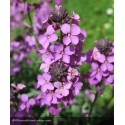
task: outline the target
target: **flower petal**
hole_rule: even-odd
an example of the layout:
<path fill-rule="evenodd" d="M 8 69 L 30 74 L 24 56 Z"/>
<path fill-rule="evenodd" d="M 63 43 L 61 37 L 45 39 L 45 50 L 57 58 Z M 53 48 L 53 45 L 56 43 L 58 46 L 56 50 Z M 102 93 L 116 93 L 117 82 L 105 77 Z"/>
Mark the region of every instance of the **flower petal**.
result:
<path fill-rule="evenodd" d="M 109 83 L 113 83 L 114 79 L 114 75 L 110 75 L 107 79 L 107 80 Z"/>
<path fill-rule="evenodd" d="M 97 80 L 100 82 L 102 79 L 102 72 L 98 72 L 96 75 Z"/>
<path fill-rule="evenodd" d="M 101 70 L 105 72 L 107 70 L 107 66 L 104 62 L 101 66 Z"/>
<path fill-rule="evenodd" d="M 64 51 L 65 51 L 65 54 L 69 55 L 73 55 L 75 53 L 75 49 L 74 46 L 67 46 Z"/>
<path fill-rule="evenodd" d="M 62 60 L 66 63 L 70 63 L 70 56 L 65 54 L 64 53 L 63 58 Z"/>
<path fill-rule="evenodd" d="M 51 25 L 47 27 L 47 34 L 50 35 L 54 33 L 55 31 L 52 26 L 53 25 Z"/>
<path fill-rule="evenodd" d="M 42 35 L 40 36 L 39 36 L 38 40 L 41 45 L 47 40 L 47 36 L 46 35 Z"/>
<path fill-rule="evenodd" d="M 63 44 L 58 44 L 60 45 L 54 45 L 54 48 L 55 52 L 60 53 L 62 52 L 64 47 Z"/>
<path fill-rule="evenodd" d="M 113 63 L 114 61 L 114 56 L 110 56 L 108 57 L 107 58 L 107 59 L 109 63 Z"/>
<path fill-rule="evenodd" d="M 52 115 L 54 115 L 58 114 L 61 110 L 56 106 L 50 106 L 48 110 Z"/>
<path fill-rule="evenodd" d="M 94 62 L 93 61 L 91 65 L 92 69 L 93 70 L 97 70 L 99 66 L 98 63 Z"/>
<path fill-rule="evenodd" d="M 19 109 L 22 110 L 24 110 L 26 107 L 27 106 L 23 103 L 19 105 Z"/>
<path fill-rule="evenodd" d="M 62 54 L 55 53 L 55 61 L 56 61 L 62 58 Z"/>
<path fill-rule="evenodd" d="M 44 49 L 47 49 L 49 45 L 50 44 L 48 40 L 46 40 L 42 45 Z"/>
<path fill-rule="evenodd" d="M 59 38 L 58 37 L 56 34 L 52 34 L 48 40 L 50 42 L 57 42 L 55 41 Z"/>
<path fill-rule="evenodd" d="M 66 23 L 61 26 L 61 31 L 65 34 L 71 33 L 70 32 L 70 25 Z"/>
<path fill-rule="evenodd" d="M 54 85 L 57 89 L 58 88 L 63 85 L 62 84 L 61 82 L 55 82 Z"/>
<path fill-rule="evenodd" d="M 45 77 L 43 78 L 49 82 L 51 78 L 51 76 L 47 73 L 45 73 L 41 76 Z"/>
<path fill-rule="evenodd" d="M 47 105 L 51 105 L 50 104 L 52 100 L 52 94 L 47 94 L 45 97 L 45 102 Z"/>
<path fill-rule="evenodd" d="M 99 59 L 98 57 L 98 61 L 102 63 L 104 63 L 105 59 L 105 57 L 102 53 Z"/>
<path fill-rule="evenodd" d="M 91 85 L 95 85 L 99 83 L 99 81 L 94 77 L 92 77 L 88 79 L 89 84 Z"/>
<path fill-rule="evenodd" d="M 80 90 L 77 88 L 75 88 L 74 93 L 74 95 L 78 95 Z"/>
<path fill-rule="evenodd" d="M 112 71 L 114 69 L 114 65 L 109 63 L 107 65 L 108 71 Z"/>
<path fill-rule="evenodd" d="M 72 24 L 71 31 L 72 36 L 73 35 L 77 35 L 80 34 L 81 30 L 79 26 L 75 24 Z"/>
<path fill-rule="evenodd" d="M 47 88 L 47 86 L 48 85 L 44 84 L 41 89 L 43 91 L 41 92 L 46 92 Z"/>
<path fill-rule="evenodd" d="M 71 36 L 71 40 L 74 45 L 77 45 L 79 43 L 79 39 L 78 36 Z"/>
<path fill-rule="evenodd" d="M 63 85 L 64 87 L 64 89 L 70 89 L 72 84 L 71 83 L 67 83 Z"/>
<path fill-rule="evenodd" d="M 31 98 L 30 100 L 29 98 L 28 104 L 31 105 L 35 105 L 35 99 Z"/>
<path fill-rule="evenodd" d="M 56 104 L 57 104 L 57 99 L 54 95 L 51 103 Z"/>
<path fill-rule="evenodd" d="M 28 97 L 27 94 L 23 94 L 20 96 L 20 100 L 23 102 L 27 102 L 28 101 Z"/>
<path fill-rule="evenodd" d="M 53 83 L 48 83 L 47 86 L 48 90 L 53 90 L 54 88 L 55 87 L 51 84 Z"/>
<path fill-rule="evenodd" d="M 67 96 L 69 94 L 69 90 L 65 89 L 62 90 L 62 95 L 65 96 Z"/>
<path fill-rule="evenodd" d="M 63 37 L 63 42 L 65 45 L 69 45 L 71 42 L 71 41 L 70 37 L 66 36 Z"/>
<path fill-rule="evenodd" d="M 90 77 L 94 77 L 92 76 L 96 75 L 97 71 L 92 71 L 90 75 Z"/>

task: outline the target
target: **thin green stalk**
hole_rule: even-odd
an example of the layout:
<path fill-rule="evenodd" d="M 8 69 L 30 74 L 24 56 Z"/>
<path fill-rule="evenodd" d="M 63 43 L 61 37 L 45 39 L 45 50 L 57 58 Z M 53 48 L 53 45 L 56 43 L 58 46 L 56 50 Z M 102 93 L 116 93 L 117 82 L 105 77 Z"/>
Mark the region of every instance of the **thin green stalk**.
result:
<path fill-rule="evenodd" d="M 92 117 L 91 116 L 95 102 L 96 102 L 98 96 L 98 92 L 96 92 L 95 97 L 95 98 L 92 104 L 89 112 L 88 117 Z"/>

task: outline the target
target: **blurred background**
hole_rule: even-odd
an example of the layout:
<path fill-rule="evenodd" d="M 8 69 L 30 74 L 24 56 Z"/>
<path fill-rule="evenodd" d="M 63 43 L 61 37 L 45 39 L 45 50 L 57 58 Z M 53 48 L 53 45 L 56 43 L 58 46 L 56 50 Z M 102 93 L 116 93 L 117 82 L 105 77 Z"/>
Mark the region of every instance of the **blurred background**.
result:
<path fill-rule="evenodd" d="M 94 41 L 103 37 L 107 37 L 113 41 L 114 39 L 114 1 L 112 0 L 63 0 L 62 7 L 68 9 L 69 14 L 73 11 L 78 14 L 80 15 L 80 26 L 81 28 L 86 30 L 87 34 L 87 36 L 84 42 L 83 48 L 83 52 L 85 52 L 89 49 L 92 49 L 94 45 Z M 96 88 L 92 87 L 90 88 L 86 80 L 83 80 L 84 86 L 77 97 L 74 100 L 74 101 L 73 105 L 69 105 L 66 109 L 64 107 L 62 110 L 59 114 L 55 116 L 51 116 L 48 112 L 46 107 L 38 108 L 40 107 L 34 107 L 34 116 L 37 117 L 59 117 L 62 119 L 60 120 L 56 119 L 55 122 L 54 120 L 55 124 L 63 125 L 68 123 L 71 124 L 77 124 L 81 123 L 80 125 L 84 122 L 81 121 L 85 119 L 79 119 L 79 122 L 74 122 L 78 120 L 77 116 L 78 117 L 86 117 L 91 105 L 93 101 L 94 95 L 92 91 L 90 90 L 91 88 L 94 92 Z M 29 52 L 27 56 L 22 60 L 20 64 L 21 68 L 20 67 L 21 70 L 13 75 L 11 75 L 11 83 L 22 83 L 24 84 L 28 87 L 22 91 L 28 93 L 28 97 L 33 97 L 35 95 L 39 92 L 33 88 L 35 83 L 37 82 L 37 74 L 42 72 L 39 70 L 40 64 L 41 64 L 40 59 L 36 53 L 36 52 L 33 48 L 33 50 Z M 109 85 L 105 88 L 104 88 L 103 92 L 98 98 L 93 108 L 92 114 L 94 121 L 92 121 L 93 125 L 103 125 L 106 120 L 105 125 L 107 125 L 108 119 L 107 120 L 104 118 L 113 117 L 114 117 L 114 91 L 112 86 Z M 24 27 L 19 27 L 11 29 L 11 41 L 17 36 L 22 35 L 24 31 Z M 89 64 L 83 64 L 79 69 L 81 73 L 82 77 L 85 72 L 91 69 Z M 32 4 L 40 2 L 37 0 L 27 0 L 27 2 Z M 52 2 L 49 4 L 51 8 L 54 8 L 54 2 Z M 27 17 L 23 20 L 29 24 L 30 23 Z M 32 20 L 34 15 L 34 11 L 33 10 L 31 14 L 31 18 Z M 28 59 L 30 59 L 32 63 L 27 63 Z M 100 116 L 100 119 L 96 118 Z M 75 118 L 70 118 L 73 117 Z"/>

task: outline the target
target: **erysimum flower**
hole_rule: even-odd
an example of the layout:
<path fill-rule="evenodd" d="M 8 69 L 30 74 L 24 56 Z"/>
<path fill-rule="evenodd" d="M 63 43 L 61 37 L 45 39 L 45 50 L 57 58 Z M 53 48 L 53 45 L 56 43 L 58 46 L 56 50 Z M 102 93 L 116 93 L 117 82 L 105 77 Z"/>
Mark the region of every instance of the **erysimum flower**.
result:
<path fill-rule="evenodd" d="M 42 63 L 40 67 L 41 70 L 43 70 L 43 74 L 42 75 L 38 75 L 38 81 L 35 86 L 36 89 L 41 89 L 41 92 L 35 97 L 39 105 L 40 103 L 40 107 L 46 105 L 48 106 L 48 110 L 51 114 L 55 115 L 61 111 L 58 103 L 62 103 L 65 108 L 69 103 L 71 105 L 73 102 L 73 98 L 78 94 L 84 84 L 81 81 L 80 74 L 78 70 L 75 68 L 79 65 L 83 65 L 82 64 L 86 59 L 86 58 L 85 54 L 81 53 L 82 49 L 83 40 L 85 39 L 86 35 L 86 34 L 85 30 L 81 30 L 77 23 L 74 24 L 73 21 L 78 21 L 79 18 L 77 14 L 73 13 L 73 17 L 68 16 L 68 11 L 65 9 L 61 8 L 61 6 L 56 6 L 56 11 L 52 11 L 49 15 L 47 23 L 50 24 L 47 28 L 45 33 L 43 35 L 39 36 L 39 42 L 42 46 L 44 48 L 39 49 L 39 54 L 41 54 Z M 56 34 L 59 30 L 60 34 L 60 35 L 57 36 Z"/>
<path fill-rule="evenodd" d="M 55 53 L 54 58 L 55 56 L 55 61 L 60 60 L 58 59 L 62 59 L 62 61 L 66 63 L 70 63 L 70 56 L 74 54 L 75 52 L 75 50 L 73 46 L 67 46 L 65 49 L 63 44 L 58 44 L 60 45 L 54 45 L 54 51 Z"/>
<path fill-rule="evenodd" d="M 50 81 L 51 77 L 48 73 L 44 73 L 43 75 L 38 77 L 38 85 L 41 85 L 43 87 L 41 88 L 44 93 L 46 90 L 53 90 L 54 88 L 54 87 Z"/>
<path fill-rule="evenodd" d="M 60 82 L 55 82 L 54 85 L 57 89 L 56 88 L 56 92 L 63 95 L 63 96 L 67 96 L 69 94 L 69 90 L 71 87 L 72 83 L 63 83 L 63 84 Z"/>
<path fill-rule="evenodd" d="M 22 111 L 26 109 L 26 112 L 29 112 L 30 111 L 30 107 L 34 105 L 35 105 L 35 99 L 33 98 L 28 99 L 28 98 L 27 94 L 23 94 L 20 96 L 20 100 L 21 102 L 19 106 L 19 111 Z"/>
<path fill-rule="evenodd" d="M 69 45 L 71 43 L 75 45 L 78 44 L 79 40 L 78 34 L 79 35 L 81 31 L 81 30 L 79 26 L 75 24 L 71 24 L 73 25 L 71 27 L 70 25 L 66 23 L 61 26 L 61 30 L 65 35 L 63 38 L 63 42 L 65 45 Z"/>
<path fill-rule="evenodd" d="M 114 69 L 114 65 L 112 64 L 114 61 L 114 56 L 108 56 L 106 61 L 101 65 L 101 70 L 106 71 L 106 70 L 111 71 Z"/>
<path fill-rule="evenodd" d="M 92 71 L 88 73 L 86 74 L 88 74 L 87 79 L 88 77 L 88 81 L 90 85 L 96 85 L 100 83 L 101 82 L 105 83 L 104 84 L 104 85 L 113 84 L 114 80 L 114 52 L 113 50 L 114 46 L 112 41 L 107 39 L 108 38 L 103 38 L 99 40 L 96 40 L 95 42 L 95 46 L 93 50 L 88 52 L 87 53 L 87 60 L 90 64 L 91 62 Z"/>
<path fill-rule="evenodd" d="M 105 56 L 99 52 L 99 50 L 95 47 L 93 50 L 92 57 L 93 59 L 98 61 L 102 63 L 105 61 Z"/>
<path fill-rule="evenodd" d="M 54 35 L 55 30 L 53 29 L 52 25 L 51 25 L 47 27 L 47 30 L 45 34 L 40 36 L 39 39 L 39 43 L 44 47 L 42 48 L 47 49 L 48 47 L 51 42 L 55 42 L 58 38 L 58 37 L 55 33 Z"/>

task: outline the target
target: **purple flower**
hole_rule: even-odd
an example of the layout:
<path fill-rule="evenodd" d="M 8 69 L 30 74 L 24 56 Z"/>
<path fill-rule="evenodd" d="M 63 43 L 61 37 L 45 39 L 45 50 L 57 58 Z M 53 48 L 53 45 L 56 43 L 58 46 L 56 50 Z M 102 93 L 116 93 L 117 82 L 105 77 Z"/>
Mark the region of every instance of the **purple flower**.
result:
<path fill-rule="evenodd" d="M 55 104 L 59 103 L 58 102 L 58 99 L 61 99 L 62 97 L 62 95 L 61 94 L 56 92 L 57 91 L 51 91 L 51 92 L 47 94 L 46 99 L 51 101 L 50 102 L 50 103 Z"/>
<path fill-rule="evenodd" d="M 13 1 L 11 2 L 10 11 L 10 25 L 12 29 L 17 27 L 22 26 L 24 25 L 23 18 L 27 13 L 27 9 L 28 5 L 25 1 L 25 3 L 23 2 L 17 1 L 19 2 L 15 1 L 17 2 Z"/>
<path fill-rule="evenodd" d="M 51 46 L 50 45 L 48 49 L 39 49 L 38 51 L 41 55 L 42 53 L 42 61 L 47 63 L 49 61 L 53 59 L 54 58 L 54 54 L 55 53 L 51 52 L 50 48 L 51 50 Z"/>
<path fill-rule="evenodd" d="M 55 0 L 56 5 L 59 5 L 57 6 L 61 5 L 63 0 Z"/>
<path fill-rule="evenodd" d="M 47 30 L 45 34 L 40 36 L 39 39 L 39 43 L 44 47 L 42 48 L 47 49 L 49 45 L 51 42 L 55 42 L 58 38 L 58 37 L 55 33 L 54 35 L 55 30 L 51 27 L 53 26 L 51 25 L 47 27 Z"/>
<path fill-rule="evenodd" d="M 53 84 L 50 82 L 51 77 L 48 73 L 44 73 L 42 76 L 38 76 L 38 83 L 37 83 L 39 88 L 39 86 L 42 86 L 41 90 L 43 91 L 41 92 L 46 92 L 46 90 L 53 90 L 54 88 Z"/>
<path fill-rule="evenodd" d="M 20 96 L 20 100 L 21 102 L 19 106 L 19 111 L 22 111 L 26 109 L 26 112 L 29 112 L 31 106 L 35 105 L 35 99 L 31 98 L 29 100 L 27 94 L 23 94 Z"/>
<path fill-rule="evenodd" d="M 106 79 L 105 77 L 104 84 L 104 85 L 113 84 L 114 82 L 114 74 L 109 75 Z"/>
<path fill-rule="evenodd" d="M 78 95 L 81 88 L 82 88 L 83 84 L 82 82 L 78 81 L 78 79 L 76 79 L 75 83 L 73 85 L 74 88 L 73 93 L 74 96 Z"/>
<path fill-rule="evenodd" d="M 29 47 L 35 47 L 36 43 L 36 40 L 34 36 L 26 36 L 25 38 L 25 42 L 28 43 Z"/>
<path fill-rule="evenodd" d="M 68 70 L 68 74 L 67 79 L 70 80 L 74 79 L 75 77 L 79 75 L 79 73 L 76 69 L 72 68 L 69 68 Z"/>
<path fill-rule="evenodd" d="M 45 105 L 48 105 L 49 107 L 51 99 L 47 97 L 50 97 L 48 96 L 47 95 L 47 94 L 43 92 L 39 94 L 38 94 L 35 99 L 38 100 L 39 100 L 40 106 L 41 107 Z"/>
<path fill-rule="evenodd" d="M 78 24 L 80 18 L 79 15 L 73 12 L 72 16 L 68 16 L 68 10 L 56 5 L 56 10 L 51 12 L 49 15 L 47 21 L 46 19 L 46 24 L 52 24 L 47 27 L 46 33 L 43 28 L 42 26 L 43 32 L 43 36 L 42 34 L 39 38 L 39 42 L 42 46 L 43 48 L 39 50 L 39 54 L 42 54 L 42 63 L 40 67 L 44 72 L 43 75 L 38 75 L 38 81 L 35 85 L 35 89 L 41 88 L 41 93 L 37 97 L 37 103 L 40 104 L 40 108 L 44 105 L 50 106 L 48 108 L 49 113 L 54 114 L 54 115 L 60 112 L 60 110 L 57 105 L 61 103 L 66 107 L 68 103 L 69 105 L 73 104 L 73 99 L 79 92 L 83 85 L 81 81 L 80 74 L 78 70 L 73 67 L 76 67 L 83 64 L 81 63 L 86 60 L 86 55 L 83 53 L 81 53 L 84 39 L 85 39 L 86 35 L 86 31 L 85 30 L 81 30 Z M 59 30 L 60 33 L 57 38 L 57 36 L 55 31 Z"/>
<path fill-rule="evenodd" d="M 50 65 L 54 62 L 48 59 L 49 60 L 45 63 L 42 63 L 40 67 L 40 69 L 44 71 L 44 72 L 48 72 L 49 70 Z"/>
<path fill-rule="evenodd" d="M 10 74 L 13 75 L 14 75 L 20 71 L 21 69 L 19 65 L 14 65 L 16 66 L 11 66 L 10 70 Z"/>
<path fill-rule="evenodd" d="M 111 63 L 114 63 L 114 56 L 108 56 L 106 60 L 101 66 L 101 70 L 104 71 L 109 70 L 107 71 L 112 71 L 114 69 L 114 65 Z"/>
<path fill-rule="evenodd" d="M 65 45 L 69 45 L 71 43 L 75 45 L 78 44 L 79 40 L 78 34 L 79 35 L 81 31 L 81 29 L 79 28 L 80 27 L 75 24 L 72 24 L 71 28 L 70 25 L 66 23 L 61 26 L 61 30 L 65 35 L 63 38 L 63 42 Z"/>
<path fill-rule="evenodd" d="M 15 41 L 12 41 L 11 43 L 10 50 L 12 51 L 16 49 L 20 46 L 20 43 Z"/>
<path fill-rule="evenodd" d="M 103 73 L 101 69 L 98 64 L 99 63 L 94 62 L 91 64 L 92 70 L 92 72 L 90 74 L 90 78 L 88 80 L 91 85 L 94 85 L 98 83 L 102 80 Z"/>
<path fill-rule="evenodd" d="M 83 64 L 81 63 L 86 61 L 86 55 L 85 54 L 80 52 L 82 49 L 82 43 L 80 42 L 76 45 L 75 46 L 75 52 L 72 56 L 71 54 L 71 59 L 70 63 L 73 65 L 79 66 L 77 65 L 81 65 Z"/>
<path fill-rule="evenodd" d="M 72 14 L 72 15 L 71 17 L 73 21 L 72 22 L 76 24 L 80 21 L 80 16 L 73 11 Z"/>
<path fill-rule="evenodd" d="M 105 59 L 105 56 L 99 52 L 99 51 L 95 46 L 93 50 L 92 57 L 93 59 L 100 62 L 100 63 L 104 63 Z"/>
<path fill-rule="evenodd" d="M 45 30 L 42 30 L 48 26 L 48 21 L 47 23 L 48 19 L 48 16 L 52 10 L 52 9 L 47 2 L 43 1 L 45 2 L 42 2 L 40 5 L 39 3 L 35 6 L 38 6 L 36 8 L 36 12 L 33 19 L 33 27 L 36 34 L 39 34 Z"/>
<path fill-rule="evenodd" d="M 82 28 L 80 35 L 79 33 L 79 37 L 80 41 L 83 41 L 84 43 L 85 38 L 87 35 L 86 36 L 86 31 L 83 29 Z"/>
<path fill-rule="evenodd" d="M 61 44 L 57 45 L 54 45 L 54 51 L 56 52 L 55 55 L 55 61 L 60 60 L 58 59 L 62 59 L 62 61 L 66 63 L 70 63 L 70 56 L 75 53 L 75 50 L 73 46 L 67 46 L 65 49 L 64 46 Z"/>
<path fill-rule="evenodd" d="M 52 99 L 51 103 L 53 104 L 57 104 L 59 102 L 56 100 L 62 98 L 62 95 L 58 94 L 59 93 L 52 91 L 54 92 L 51 92 Z"/>
<path fill-rule="evenodd" d="M 24 89 L 26 86 L 24 84 L 20 83 L 19 84 L 15 85 L 17 84 L 11 84 L 11 87 L 15 88 L 17 92 L 18 91 Z"/>
<path fill-rule="evenodd" d="M 72 83 L 63 83 L 63 84 L 60 82 L 55 82 L 54 85 L 57 89 L 56 89 L 55 93 L 56 92 L 63 95 L 63 96 L 67 96 L 69 94 L 69 90 L 71 87 Z"/>
<path fill-rule="evenodd" d="M 58 107 L 57 105 L 51 105 L 48 110 L 51 114 L 55 115 L 59 113 L 61 111 Z"/>
<path fill-rule="evenodd" d="M 91 90 L 86 89 L 85 92 L 84 92 L 88 99 L 92 102 L 94 101 L 95 97 L 95 95 L 93 91 Z"/>

